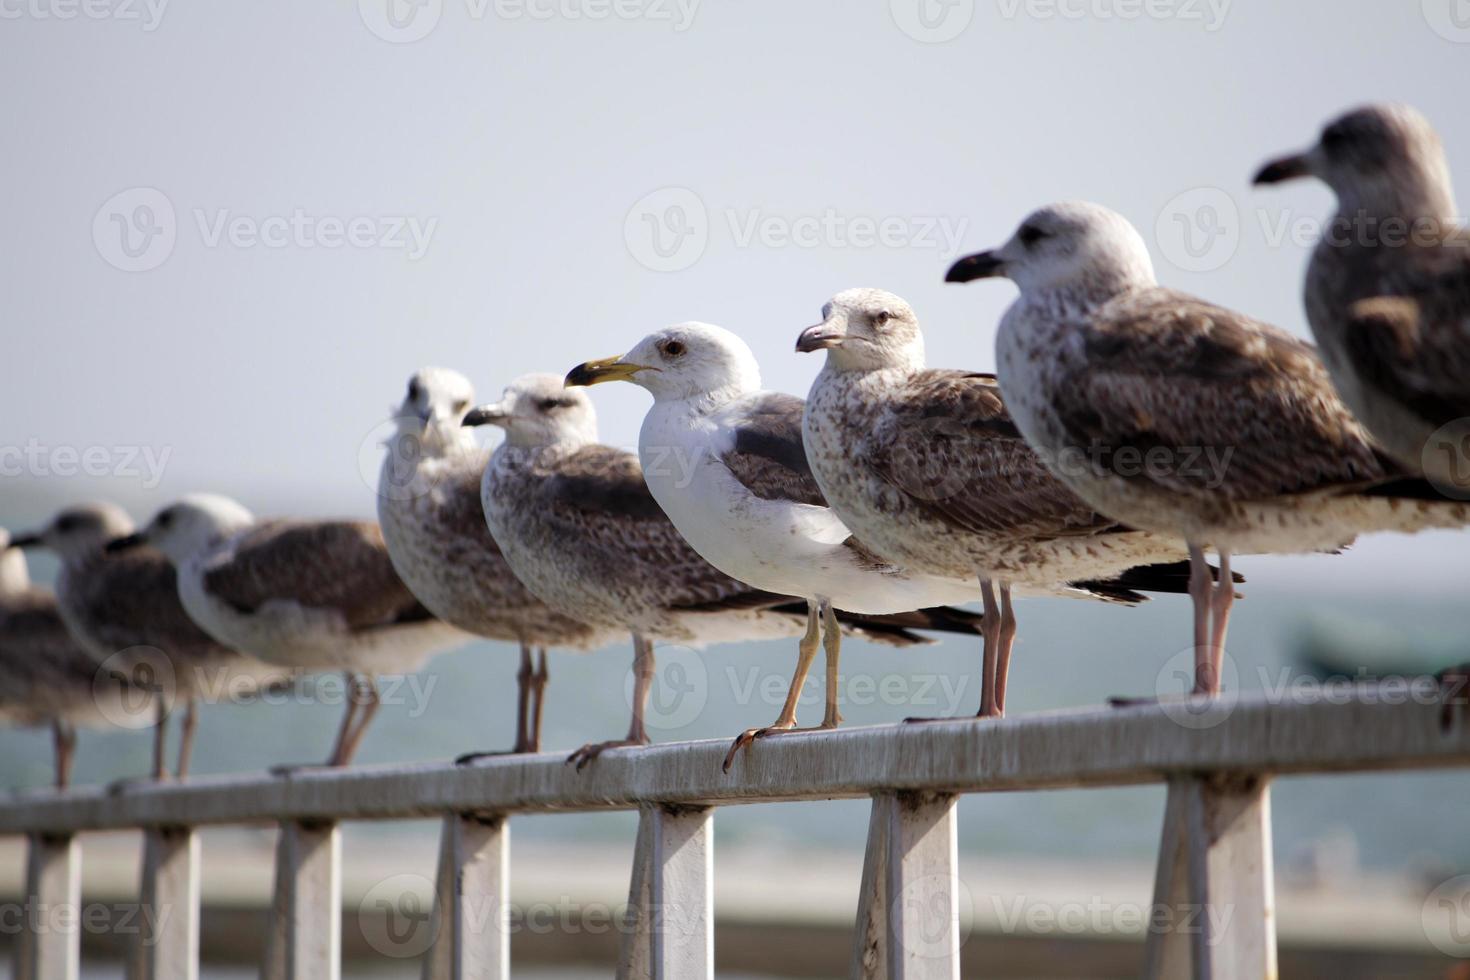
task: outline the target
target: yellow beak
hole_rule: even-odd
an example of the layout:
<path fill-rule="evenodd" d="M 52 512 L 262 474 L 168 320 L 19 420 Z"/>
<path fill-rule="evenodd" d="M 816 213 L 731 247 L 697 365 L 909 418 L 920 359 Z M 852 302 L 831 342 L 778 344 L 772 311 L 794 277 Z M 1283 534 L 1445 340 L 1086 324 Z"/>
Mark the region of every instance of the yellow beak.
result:
<path fill-rule="evenodd" d="M 608 381 L 629 381 L 639 372 L 645 370 L 658 370 L 648 366 L 622 361 L 619 357 L 615 356 L 586 362 L 575 367 L 565 377 L 565 387 L 589 386 Z"/>

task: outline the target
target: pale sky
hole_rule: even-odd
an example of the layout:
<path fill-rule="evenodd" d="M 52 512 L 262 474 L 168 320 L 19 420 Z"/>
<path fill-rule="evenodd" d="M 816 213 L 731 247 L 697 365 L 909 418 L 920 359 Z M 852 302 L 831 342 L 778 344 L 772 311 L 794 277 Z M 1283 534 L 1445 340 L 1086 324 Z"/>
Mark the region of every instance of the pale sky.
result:
<path fill-rule="evenodd" d="M 891 0 L 417 0 L 212 4 L 125 0 L 0 0 L 0 113 L 7 177 L 0 189 L 6 361 L 0 452 L 7 511 L 35 520 L 58 502 L 109 494 L 145 512 L 188 490 L 216 489 L 269 511 L 372 513 L 373 433 L 415 367 L 438 363 L 467 372 L 487 400 L 514 376 L 622 351 L 651 329 L 690 318 L 723 324 L 751 342 L 771 387 L 803 394 L 821 363 L 791 346 L 830 295 L 848 286 L 883 286 L 909 299 L 925 324 L 932 365 L 991 367 L 995 322 L 1014 292 L 1005 282 L 946 287 L 941 276 L 954 254 L 1000 243 L 1029 209 L 1059 198 L 1091 198 L 1124 212 L 1149 238 L 1162 280 L 1305 334 L 1299 287 L 1308 251 L 1293 231 L 1326 215 L 1330 198 L 1319 186 L 1251 189 L 1248 177 L 1265 158 L 1309 142 L 1326 118 L 1365 99 L 1410 101 L 1439 125 L 1458 175 L 1470 174 L 1469 21 L 1452 19 L 1457 0 Z M 1261 565 L 1320 583 L 1401 583 L 1470 572 L 1463 534 L 1368 542 L 1344 559 Z M 631 446 L 648 397 L 628 385 L 595 390 L 605 441 Z M 77 478 L 62 446 L 117 478 Z"/>

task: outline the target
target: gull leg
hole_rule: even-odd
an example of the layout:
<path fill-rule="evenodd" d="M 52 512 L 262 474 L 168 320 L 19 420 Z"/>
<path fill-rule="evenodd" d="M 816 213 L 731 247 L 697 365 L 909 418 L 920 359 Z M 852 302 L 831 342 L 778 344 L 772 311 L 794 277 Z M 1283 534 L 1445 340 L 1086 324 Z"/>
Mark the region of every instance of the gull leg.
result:
<path fill-rule="evenodd" d="M 166 740 L 169 711 L 166 698 L 160 696 L 157 705 L 157 714 L 154 735 L 152 776 L 155 781 L 161 781 L 167 778 L 167 769 L 165 759 Z"/>
<path fill-rule="evenodd" d="M 1017 620 L 1013 609 L 1011 590 L 1009 586 L 1001 586 L 999 590 L 1000 600 L 1000 624 L 998 634 L 999 649 L 996 661 L 994 681 L 995 691 L 995 703 L 998 716 L 1004 716 L 1009 664 L 1017 631 Z"/>
<path fill-rule="evenodd" d="M 982 633 L 984 644 L 982 659 L 982 681 L 981 706 L 978 717 L 995 717 L 1000 715 L 996 686 L 999 651 L 1001 640 L 1001 621 L 993 583 L 990 579 L 981 579 L 983 603 Z"/>
<path fill-rule="evenodd" d="M 534 753 L 539 752 L 541 738 L 545 692 L 549 681 L 548 658 L 547 648 L 537 647 L 537 669 L 532 679 L 534 702 L 529 739 L 528 751 Z"/>
<path fill-rule="evenodd" d="M 566 760 L 566 764 L 575 764 L 579 772 L 603 752 L 613 748 L 648 745 L 649 741 L 644 724 L 644 714 L 656 668 L 653 643 L 639 634 L 633 633 L 635 684 L 631 723 L 627 738 L 619 740 L 587 744 L 570 754 Z"/>
<path fill-rule="evenodd" d="M 53 723 L 53 738 L 55 754 L 55 785 L 58 790 L 65 790 L 70 782 L 76 739 L 76 731 L 70 724 L 56 719 Z"/>
<path fill-rule="evenodd" d="M 1213 673 L 1213 661 L 1210 644 L 1210 620 L 1213 586 L 1203 548 L 1190 543 L 1189 552 L 1191 567 L 1189 593 L 1193 602 L 1195 678 L 1193 694 L 1214 694 L 1217 689 L 1217 679 Z"/>
<path fill-rule="evenodd" d="M 191 758 L 194 738 L 198 723 L 197 708 L 197 701 L 191 697 L 186 704 L 184 716 L 181 725 L 181 740 L 176 770 L 177 779 L 183 780 L 187 776 Z"/>
<path fill-rule="evenodd" d="M 1219 567 L 1218 580 L 1215 584 L 1211 598 L 1212 625 L 1210 642 L 1211 654 L 1211 677 L 1214 685 L 1212 693 L 1220 693 L 1223 676 L 1223 660 L 1225 652 L 1225 642 L 1231 609 L 1234 601 L 1234 590 L 1230 562 L 1230 553 L 1228 549 L 1219 549 Z"/>
<path fill-rule="evenodd" d="M 830 600 L 823 600 L 821 606 L 826 673 L 825 714 L 820 729 L 834 729 L 840 725 L 842 719 L 838 709 L 839 662 L 842 636 L 841 628 Z"/>
<path fill-rule="evenodd" d="M 819 646 L 820 634 L 820 612 L 818 603 L 808 599 L 807 627 L 798 647 L 799 653 L 798 662 L 783 705 L 776 721 L 769 727 L 747 729 L 734 740 L 722 765 L 722 771 L 728 772 L 739 750 L 751 746 L 755 739 L 794 730 L 796 725 L 796 712 L 798 700 Z"/>
<path fill-rule="evenodd" d="M 466 765 L 479 759 L 498 755 L 519 754 L 532 751 L 528 734 L 530 703 L 533 679 L 532 652 L 530 645 L 523 641 L 520 645 L 520 665 L 516 676 L 518 685 L 517 716 L 516 734 L 513 748 L 508 751 L 483 751 L 468 753 L 457 757 L 455 761 L 456 765 Z"/>
<path fill-rule="evenodd" d="M 358 685 L 363 694 L 363 705 L 356 726 L 342 747 L 341 756 L 331 764 L 337 766 L 346 766 L 350 763 L 366 733 L 369 724 L 375 716 L 380 706 L 380 702 L 375 678 L 358 675 Z"/>

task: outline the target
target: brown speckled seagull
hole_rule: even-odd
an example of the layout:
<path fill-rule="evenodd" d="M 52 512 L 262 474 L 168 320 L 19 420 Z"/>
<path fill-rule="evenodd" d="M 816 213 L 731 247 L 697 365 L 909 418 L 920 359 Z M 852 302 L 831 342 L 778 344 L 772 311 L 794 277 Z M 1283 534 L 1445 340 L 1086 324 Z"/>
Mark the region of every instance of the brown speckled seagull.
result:
<path fill-rule="evenodd" d="M 1209 583 L 1203 552 L 1213 547 L 1227 571 L 1232 553 L 1300 553 L 1338 549 L 1365 532 L 1462 526 L 1470 516 L 1465 505 L 1446 502 L 1428 483 L 1407 473 L 1377 447 L 1339 399 L 1313 346 L 1249 317 L 1158 285 L 1143 238 L 1121 215 L 1093 203 L 1054 204 L 1031 214 L 1002 248 L 962 258 L 948 271 L 949 282 L 1004 276 L 1018 284 L 1021 293 L 1002 319 L 997 339 L 999 379 L 1017 427 L 1059 477 L 1099 511 L 1131 525 L 1188 542 L 1193 566 L 1195 693 L 1217 693 L 1233 590 Z"/>
<path fill-rule="evenodd" d="M 1255 177 L 1262 185 L 1310 175 L 1321 178 L 1336 192 L 1338 211 L 1313 253 L 1306 280 L 1305 303 L 1311 328 L 1340 396 L 1372 435 L 1403 465 L 1424 474 L 1462 499 L 1470 492 L 1470 461 L 1460 441 L 1470 433 L 1470 232 L 1457 212 L 1446 156 L 1435 130 L 1419 112 L 1402 105 L 1373 105 L 1352 111 L 1330 123 L 1310 150 L 1269 163 Z M 1437 429 L 1458 422 L 1445 438 L 1430 439 Z"/>
<path fill-rule="evenodd" d="M 378 515 L 392 564 L 413 594 L 439 619 L 478 636 L 520 645 L 516 739 L 512 753 L 539 751 L 547 673 L 547 646 L 586 650 L 608 644 L 621 635 L 618 631 L 595 627 L 553 611 L 519 581 L 488 530 L 480 497 L 480 485 L 490 454 L 461 423 L 474 402 L 474 390 L 465 376 L 445 368 L 425 368 L 412 375 L 402 404 L 394 411 L 398 430 L 390 440 L 378 485 Z M 489 753 L 473 753 L 460 758 L 464 763 Z"/>
<path fill-rule="evenodd" d="M 826 363 L 810 390 L 803 422 L 803 438 L 811 470 L 833 510 L 865 545 L 886 559 L 916 572 L 973 582 L 984 600 L 981 718 L 1003 716 L 1010 657 L 1017 627 L 1012 595 L 1055 595 L 1128 603 L 1144 601 L 1140 591 L 1182 592 L 1187 584 L 1184 546 L 1170 538 L 1132 530 L 1095 512 L 1055 478 L 1026 446 L 1009 417 L 993 375 L 925 368 L 923 338 L 914 311 L 903 299 L 880 289 L 851 289 L 838 294 L 823 308 L 823 321 L 800 334 L 797 351 L 826 350 Z"/>

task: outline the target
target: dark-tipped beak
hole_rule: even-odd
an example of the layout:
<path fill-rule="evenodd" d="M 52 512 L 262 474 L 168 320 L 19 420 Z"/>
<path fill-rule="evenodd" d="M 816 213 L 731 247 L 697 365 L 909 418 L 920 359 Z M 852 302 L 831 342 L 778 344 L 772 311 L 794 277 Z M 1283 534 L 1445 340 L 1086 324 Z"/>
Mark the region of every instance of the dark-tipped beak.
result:
<path fill-rule="evenodd" d="M 621 360 L 619 355 L 585 362 L 572 369 L 566 376 L 564 381 L 565 387 L 589 386 L 605 382 L 631 380 L 638 372 L 651 369 L 647 366 Z"/>
<path fill-rule="evenodd" d="M 463 427 L 472 427 L 486 425 L 498 425 L 503 426 L 510 417 L 497 403 L 473 408 L 464 417 L 461 423 Z"/>
<path fill-rule="evenodd" d="M 145 543 L 144 535 L 140 532 L 136 532 L 110 540 L 104 548 L 106 553 L 114 554 L 138 547 Z"/>
<path fill-rule="evenodd" d="M 22 549 L 40 547 L 43 543 L 43 538 L 40 532 L 29 532 L 11 537 L 8 546 Z"/>
<path fill-rule="evenodd" d="M 845 335 L 841 328 L 826 322 L 808 327 L 801 332 L 796 341 L 795 348 L 797 352 L 807 353 L 839 346 Z"/>
<path fill-rule="evenodd" d="M 961 258 L 952 264 L 945 275 L 945 281 L 952 283 L 964 283 L 979 279 L 996 277 L 1003 274 L 1004 262 L 992 251 L 985 251 Z"/>
<path fill-rule="evenodd" d="M 1310 176 L 1312 171 L 1306 154 L 1297 154 L 1270 161 L 1257 172 L 1252 182 L 1255 186 L 1267 185 Z"/>

